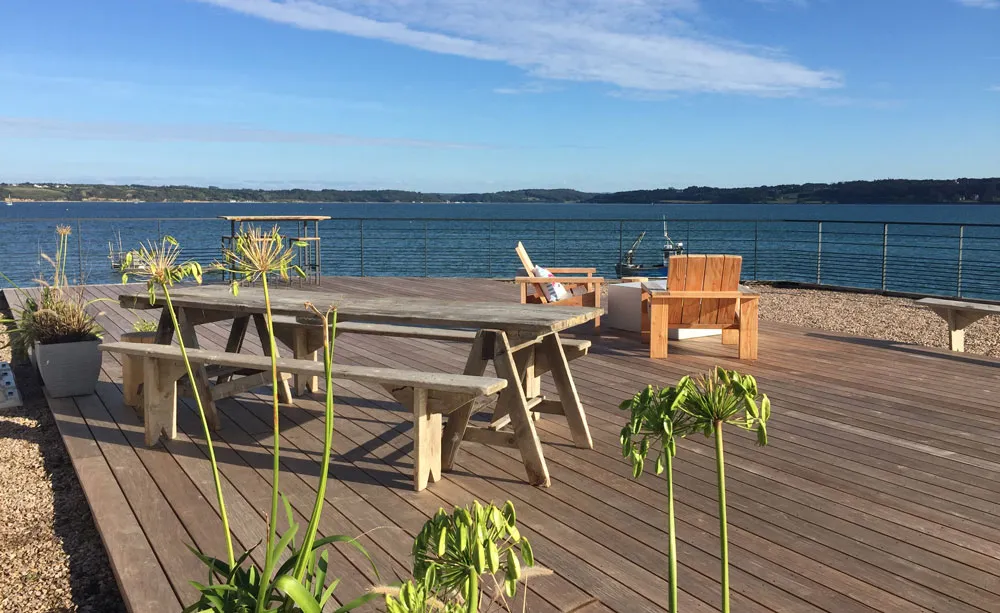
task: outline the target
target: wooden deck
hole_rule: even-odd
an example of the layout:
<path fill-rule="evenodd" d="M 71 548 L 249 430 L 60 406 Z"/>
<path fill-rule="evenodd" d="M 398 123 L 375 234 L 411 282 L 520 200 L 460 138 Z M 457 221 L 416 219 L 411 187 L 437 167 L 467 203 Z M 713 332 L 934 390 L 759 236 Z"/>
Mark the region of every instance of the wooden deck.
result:
<path fill-rule="evenodd" d="M 571 364 L 596 443 L 593 451 L 573 447 L 564 420 L 546 417 L 538 423 L 553 482 L 548 490 L 527 486 L 516 451 L 466 444 L 455 471 L 422 493 L 411 491 L 411 417 L 379 390 L 354 383 L 337 388 L 335 461 L 321 532 L 361 535 L 386 581 L 407 576 L 412 538 L 431 512 L 476 500 L 515 501 L 522 532 L 532 539 L 538 561 L 556 574 L 530 581 L 529 611 L 560 611 L 597 598 L 585 611 L 662 611 L 667 587 L 664 481 L 649 474 L 634 482 L 618 448 L 618 435 L 625 418 L 616 405 L 646 384 L 667 384 L 718 364 L 750 371 L 773 401 L 769 448 L 756 448 L 750 436 L 733 429 L 727 435 L 727 468 L 734 612 L 882 611 L 997 612 L 1000 600 L 1000 361 L 764 323 L 760 335 L 760 361 L 751 366 L 735 361 L 735 349 L 710 338 L 671 343 L 669 360 L 652 361 L 638 339 L 606 331 L 588 356 Z M 189 404 L 179 411 L 179 439 L 147 450 L 138 417 L 121 403 L 120 364 L 107 355 L 97 396 L 49 402 L 110 555 L 124 597 L 133 613 L 176 610 L 195 595 L 187 581 L 206 577 L 186 544 L 221 555 L 223 547 L 200 427 Z M 263 538 L 271 459 L 268 396 L 262 391 L 219 403 L 223 426 L 216 440 L 237 547 L 252 547 Z M 719 600 L 714 458 L 706 438 L 685 440 L 676 461 L 681 602 L 684 612 L 712 611 Z M 283 489 L 300 515 L 309 514 L 321 450 L 321 398 L 308 398 L 283 411 Z M 336 343 L 337 362 L 460 372 L 468 348 L 441 342 L 344 335 Z M 516 286 L 483 280 L 371 278 L 324 279 L 327 286 L 364 295 L 440 296 L 516 301 Z M 361 593 L 373 580 L 360 557 L 344 550 L 335 557 L 333 574 L 344 578 L 337 592 L 345 601 Z M 101 320 L 111 338 L 130 328 L 134 315 L 108 302 Z M 90 286 L 90 296 L 115 298 L 121 286 Z M 226 331 L 209 326 L 202 337 L 222 347 Z"/>

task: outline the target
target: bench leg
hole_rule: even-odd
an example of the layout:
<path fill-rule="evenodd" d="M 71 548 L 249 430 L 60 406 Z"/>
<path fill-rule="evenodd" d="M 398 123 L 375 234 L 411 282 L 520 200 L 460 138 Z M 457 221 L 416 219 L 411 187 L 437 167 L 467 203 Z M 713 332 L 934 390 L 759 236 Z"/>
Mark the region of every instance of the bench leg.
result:
<path fill-rule="evenodd" d="M 742 299 L 740 303 L 739 355 L 739 359 L 744 360 L 758 360 L 758 300 L 754 299 Z"/>
<path fill-rule="evenodd" d="M 657 296 L 652 296 L 649 301 L 650 356 L 653 359 L 660 359 L 668 357 L 668 333 L 669 311 L 669 303 L 665 298 L 661 298 Z"/>
<path fill-rule="evenodd" d="M 739 345 L 740 332 L 738 329 L 722 329 L 722 345 Z"/>
<path fill-rule="evenodd" d="M 445 471 L 452 469 L 471 417 L 478 405 L 477 401 L 473 401 L 450 413 L 444 429 L 442 440 L 442 465 Z M 492 334 L 479 331 L 474 339 L 463 374 L 475 376 L 482 376 L 485 372 L 488 360 L 484 355 L 487 339 L 491 344 L 489 348 L 492 352 Z"/>
<path fill-rule="evenodd" d="M 544 459 L 540 440 L 531 417 L 521 380 L 521 375 L 505 333 L 496 333 L 494 364 L 498 376 L 507 379 L 508 385 L 500 394 L 498 406 L 506 409 L 511 419 L 511 423 L 527 474 L 528 481 L 532 484 L 548 487 L 550 483 L 549 473 Z"/>
<path fill-rule="evenodd" d="M 176 425 L 177 379 L 186 372 L 184 365 L 146 358 L 143 362 L 143 403 L 145 442 L 147 446 L 155 446 L 163 435 L 169 440 L 176 438 Z"/>
<path fill-rule="evenodd" d="M 233 319 L 225 350 L 228 353 L 240 353 L 242 348 L 249 322 L 249 316 L 241 316 Z M 216 383 L 225 383 L 232 379 L 232 375 L 224 375 L 217 379 Z"/>
<path fill-rule="evenodd" d="M 253 316 L 254 321 L 262 347 L 263 352 L 265 356 L 270 357 L 271 355 L 270 339 L 268 334 L 266 317 L 260 313 Z M 278 390 L 279 402 L 286 404 L 293 404 L 293 399 L 288 381 L 279 374 L 279 380 L 277 386 Z"/>
<path fill-rule="evenodd" d="M 318 351 L 309 351 L 309 330 L 300 326 L 295 329 L 294 334 L 293 353 L 295 359 L 310 359 L 315 362 L 318 361 Z M 317 392 L 319 388 L 318 380 L 318 376 L 309 377 L 304 375 L 294 374 L 294 380 L 295 394 L 302 396 L 308 391 Z"/>
<path fill-rule="evenodd" d="M 213 430 L 218 430 L 221 426 L 214 400 L 212 398 L 211 389 L 205 365 L 191 367 L 195 378 L 191 383 L 197 390 L 204 409 L 209 426 Z M 194 325 L 190 322 L 185 309 L 177 309 L 177 315 L 180 335 L 186 348 L 196 349 L 200 348 Z"/>
<path fill-rule="evenodd" d="M 568 363 L 558 335 L 554 333 L 546 336 L 542 340 L 542 348 L 547 354 L 551 368 L 551 372 L 559 394 L 559 398 L 575 444 L 578 448 L 593 449 L 593 443 L 585 413 L 569 369 Z"/>
<path fill-rule="evenodd" d="M 522 382 L 524 386 L 525 394 L 526 398 L 530 400 L 535 398 L 541 395 L 541 379 L 536 367 L 536 358 L 538 346 L 534 345 L 521 350 L 525 353 L 525 363 Z M 531 412 L 532 419 L 537 420 L 541 419 L 541 414 L 537 412 Z"/>
<path fill-rule="evenodd" d="M 143 358 L 138 356 L 126 355 L 122 357 L 122 373 L 124 404 L 134 409 L 142 408 L 142 397 L 141 390 L 143 386 L 143 380 L 144 376 L 143 367 Z"/>
<path fill-rule="evenodd" d="M 413 389 L 413 407 L 412 405 L 414 429 L 414 487 L 417 492 L 426 488 L 429 482 L 436 482 L 440 480 L 441 470 L 442 417 L 440 413 L 430 413 L 428 403 L 428 391 L 424 389 Z"/>

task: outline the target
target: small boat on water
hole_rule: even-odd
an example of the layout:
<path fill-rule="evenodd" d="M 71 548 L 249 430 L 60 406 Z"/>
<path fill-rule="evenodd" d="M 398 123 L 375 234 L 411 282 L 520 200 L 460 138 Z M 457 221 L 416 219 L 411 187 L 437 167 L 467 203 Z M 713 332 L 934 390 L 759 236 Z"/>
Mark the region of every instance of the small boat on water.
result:
<path fill-rule="evenodd" d="M 6 206 L 13 206 L 13 201 L 11 196 L 9 192 L 6 198 L 5 197 L 5 202 Z"/>
<path fill-rule="evenodd" d="M 668 273 L 669 257 L 673 255 L 681 255 L 684 251 L 684 243 L 676 242 L 669 237 L 666 220 L 664 218 L 663 227 L 664 245 L 662 249 L 662 262 L 658 264 L 635 264 L 635 254 L 646 234 L 643 230 L 623 256 L 616 266 L 617 277 L 643 277 L 666 278 Z"/>

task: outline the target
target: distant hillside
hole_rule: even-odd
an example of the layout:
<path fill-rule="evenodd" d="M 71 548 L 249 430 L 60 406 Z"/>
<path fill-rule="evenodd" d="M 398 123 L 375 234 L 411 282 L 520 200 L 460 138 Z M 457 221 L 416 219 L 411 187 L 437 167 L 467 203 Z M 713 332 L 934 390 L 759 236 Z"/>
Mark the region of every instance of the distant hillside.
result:
<path fill-rule="evenodd" d="M 856 181 L 830 184 L 818 183 L 737 188 L 694 187 L 630 191 L 602 194 L 589 193 L 570 189 L 531 189 L 485 193 L 428 193 L 397 190 L 323 190 L 289 189 L 285 190 L 235 189 L 214 187 L 174 186 L 0 183 L 0 197 L 10 195 L 14 200 L 65 201 L 230 202 L 284 202 L 479 203 L 527 202 L 550 203 L 582 202 L 607 204 L 682 203 L 730 204 L 761 203 L 813 204 L 818 203 L 934 204 L 939 203 L 1000 203 L 1000 178 L 981 179 Z"/>
<path fill-rule="evenodd" d="M 22 200 L 53 201 L 122 201 L 173 202 L 194 201 L 217 202 L 242 201 L 265 202 L 369 202 L 387 203 L 400 202 L 432 203 L 449 202 L 539 202 L 546 203 L 577 202 L 589 199 L 595 195 L 570 189 L 531 189 L 490 193 L 445 194 L 390 190 L 317 190 L 295 189 L 284 190 L 232 189 L 215 187 L 122 185 L 40 184 L 23 183 L 17 184 L 0 183 L 0 195 Z"/>
<path fill-rule="evenodd" d="M 717 203 L 721 204 L 768 203 L 811 204 L 815 203 L 856 204 L 860 203 L 897 204 L 973 203 L 1000 203 L 1000 178 L 982 179 L 930 180 L 896 180 L 858 181 L 829 184 L 816 183 L 812 184 L 768 186 L 739 188 L 690 187 L 683 189 L 665 189 L 630 191 L 597 195 L 586 202 L 594 203 Z"/>

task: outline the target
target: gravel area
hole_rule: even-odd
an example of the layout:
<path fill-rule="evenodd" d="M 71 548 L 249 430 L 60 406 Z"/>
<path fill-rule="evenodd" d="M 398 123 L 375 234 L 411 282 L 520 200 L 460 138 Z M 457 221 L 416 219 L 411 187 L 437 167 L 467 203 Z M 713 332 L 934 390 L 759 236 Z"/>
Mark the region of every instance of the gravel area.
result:
<path fill-rule="evenodd" d="M 946 322 L 928 309 L 917 307 L 912 299 L 846 292 L 776 287 L 757 283 L 753 288 L 761 293 L 760 316 L 763 320 L 872 338 L 933 347 L 948 348 L 948 330 Z M 1000 358 L 1000 316 L 987 316 L 966 328 L 965 352 Z"/>
<path fill-rule="evenodd" d="M 98 533 L 94 525 L 84 496 L 43 395 L 38 380 L 30 366 L 15 367 L 15 376 L 24 399 L 24 407 L 0 410 L 0 561 L 0 611 L 16 613 L 41 612 L 75 612 L 112 613 L 125 610 Z M 0 360 L 9 361 L 9 350 L 5 349 Z"/>

